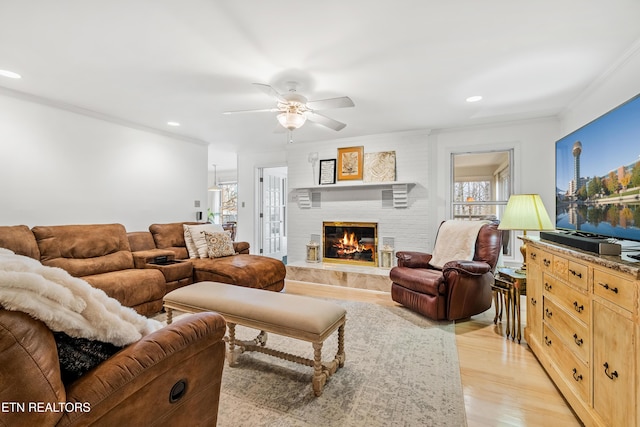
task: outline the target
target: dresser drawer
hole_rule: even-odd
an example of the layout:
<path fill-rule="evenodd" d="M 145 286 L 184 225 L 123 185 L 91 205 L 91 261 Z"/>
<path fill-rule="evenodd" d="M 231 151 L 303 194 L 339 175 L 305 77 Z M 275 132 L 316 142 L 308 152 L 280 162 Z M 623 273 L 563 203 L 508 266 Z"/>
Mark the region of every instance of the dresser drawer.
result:
<path fill-rule="evenodd" d="M 539 257 L 539 262 L 541 269 L 543 272 L 552 273 L 553 271 L 553 255 L 545 251 L 539 250 L 538 259 Z"/>
<path fill-rule="evenodd" d="M 567 276 L 569 283 L 581 289 L 588 290 L 588 268 L 586 265 L 572 261 L 569 261 L 568 266 L 568 272 Z"/>
<path fill-rule="evenodd" d="M 526 258 L 527 264 L 529 264 L 534 263 L 539 265 L 541 263 L 542 255 L 543 251 L 533 245 L 529 243 L 527 245 L 527 260 Z"/>
<path fill-rule="evenodd" d="M 581 400 L 587 401 L 588 397 L 591 378 L 588 367 L 578 359 L 576 355 L 567 349 L 563 342 L 555 332 L 546 325 L 543 325 L 543 344 L 549 353 L 550 358 L 555 366 L 557 371 L 568 385 L 574 390 Z"/>
<path fill-rule="evenodd" d="M 635 282 L 623 277 L 603 271 L 594 268 L 593 273 L 593 293 L 631 312 L 634 312 L 636 297 L 636 286 Z"/>
<path fill-rule="evenodd" d="M 566 347 L 573 351 L 586 365 L 589 360 L 590 338 L 588 326 L 584 322 L 577 320 L 553 302 L 550 298 L 543 297 L 544 305 L 543 311 L 544 313 L 544 320 L 547 326 L 553 329 L 554 333 L 565 343 Z"/>
<path fill-rule="evenodd" d="M 543 294 L 553 299 L 557 304 L 573 314 L 576 318 L 588 324 L 590 317 L 590 299 L 588 295 L 580 292 L 548 275 L 543 275 Z"/>
<path fill-rule="evenodd" d="M 553 275 L 563 280 L 567 280 L 568 274 L 568 267 L 569 261 L 565 258 L 559 256 L 553 255 Z"/>

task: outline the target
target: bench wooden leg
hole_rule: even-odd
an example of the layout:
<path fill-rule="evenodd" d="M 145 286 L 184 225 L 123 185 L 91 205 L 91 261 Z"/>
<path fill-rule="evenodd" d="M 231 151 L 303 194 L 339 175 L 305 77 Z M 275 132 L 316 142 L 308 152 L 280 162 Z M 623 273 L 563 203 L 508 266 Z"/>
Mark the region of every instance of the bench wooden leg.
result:
<path fill-rule="evenodd" d="M 227 322 L 228 334 L 228 342 L 227 361 L 229 366 L 233 366 L 236 365 L 238 356 L 240 354 L 243 352 L 241 347 L 236 348 L 235 329 L 235 324 Z"/>
<path fill-rule="evenodd" d="M 169 308 L 166 308 L 166 312 L 167 324 L 171 324 L 173 319 L 173 309 Z"/>
<path fill-rule="evenodd" d="M 336 359 L 340 368 L 344 366 L 345 361 L 344 340 L 344 333 L 345 325 L 344 323 L 339 327 L 338 332 L 338 347 L 336 355 Z"/>
<path fill-rule="evenodd" d="M 322 342 L 313 342 L 314 356 L 314 361 L 313 363 L 314 373 L 312 381 L 313 389 L 315 396 L 319 396 L 323 393 L 323 388 L 327 378 L 327 376 L 323 369 L 322 359 L 321 352 L 323 344 Z"/>

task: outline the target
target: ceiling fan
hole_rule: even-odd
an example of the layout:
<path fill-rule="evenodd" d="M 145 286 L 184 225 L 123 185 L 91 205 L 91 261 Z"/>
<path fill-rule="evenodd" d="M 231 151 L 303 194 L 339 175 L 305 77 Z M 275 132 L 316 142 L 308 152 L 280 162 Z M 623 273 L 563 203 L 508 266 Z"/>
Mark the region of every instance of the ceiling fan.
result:
<path fill-rule="evenodd" d="M 354 102 L 347 96 L 313 101 L 308 101 L 307 98 L 301 95 L 296 92 L 297 82 L 288 82 L 288 93 L 282 94 L 278 93 L 271 85 L 256 83 L 252 84 L 277 101 L 277 105 L 273 108 L 235 111 L 228 111 L 223 114 L 249 113 L 252 112 L 278 112 L 277 119 L 281 126 L 290 131 L 300 128 L 307 120 L 327 127 L 336 131 L 343 129 L 347 125 L 343 123 L 319 113 L 316 111 L 325 109 L 354 107 Z"/>

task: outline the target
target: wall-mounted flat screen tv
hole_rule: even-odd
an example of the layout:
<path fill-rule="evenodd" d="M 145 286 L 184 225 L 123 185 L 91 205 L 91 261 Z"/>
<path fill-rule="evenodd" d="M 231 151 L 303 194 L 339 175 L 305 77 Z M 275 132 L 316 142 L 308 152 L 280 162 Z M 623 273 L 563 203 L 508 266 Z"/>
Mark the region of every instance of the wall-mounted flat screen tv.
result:
<path fill-rule="evenodd" d="M 556 228 L 563 230 L 571 230 L 582 235 L 592 235 L 619 239 L 640 241 L 640 94 L 556 142 Z"/>

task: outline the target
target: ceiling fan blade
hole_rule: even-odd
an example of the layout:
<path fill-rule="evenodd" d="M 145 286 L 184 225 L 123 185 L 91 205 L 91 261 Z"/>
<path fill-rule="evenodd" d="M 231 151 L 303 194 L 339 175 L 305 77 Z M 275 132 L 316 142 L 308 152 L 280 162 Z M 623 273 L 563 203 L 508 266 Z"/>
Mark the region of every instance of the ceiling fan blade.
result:
<path fill-rule="evenodd" d="M 308 101 L 306 105 L 311 109 L 316 110 L 338 108 L 354 107 L 355 105 L 349 97 L 345 96 L 344 97 L 340 97 L 321 100 L 313 101 Z"/>
<path fill-rule="evenodd" d="M 269 96 L 274 98 L 280 102 L 285 103 L 288 101 L 271 86 L 266 84 L 257 83 L 253 83 L 254 87 L 255 86 Z"/>
<path fill-rule="evenodd" d="M 333 119 L 318 113 L 309 111 L 305 113 L 305 115 L 309 121 L 325 126 L 336 131 L 339 131 L 346 127 L 346 124 Z"/>
<path fill-rule="evenodd" d="M 281 111 L 277 108 L 268 108 L 266 109 L 256 109 L 246 110 L 226 111 L 221 114 L 223 114 L 227 115 L 234 114 L 250 113 L 261 112 L 276 112 Z"/>

